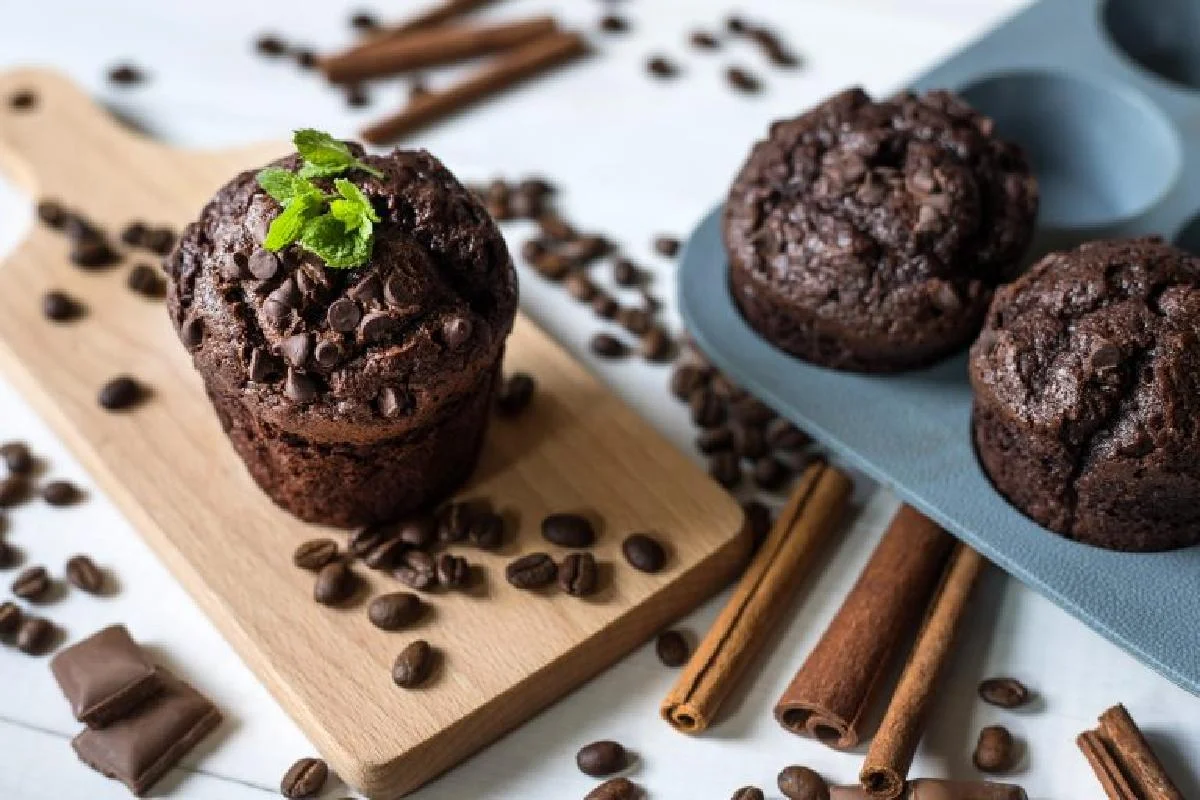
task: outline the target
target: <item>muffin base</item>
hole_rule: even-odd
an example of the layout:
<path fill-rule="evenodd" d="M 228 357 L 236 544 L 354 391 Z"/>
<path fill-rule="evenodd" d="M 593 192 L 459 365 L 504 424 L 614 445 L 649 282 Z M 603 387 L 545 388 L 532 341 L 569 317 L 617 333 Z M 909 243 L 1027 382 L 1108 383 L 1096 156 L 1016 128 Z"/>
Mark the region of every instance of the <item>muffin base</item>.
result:
<path fill-rule="evenodd" d="M 304 521 L 346 528 L 394 520 L 406 514 L 438 503 L 459 488 L 475 469 L 483 445 L 499 370 L 498 366 L 485 373 L 478 386 L 441 410 L 436 423 L 397 437 L 367 444 L 313 442 L 267 423 L 245 406 L 239 396 L 219 393 L 206 385 L 209 397 L 225 431 L 256 483 L 277 505 Z"/>

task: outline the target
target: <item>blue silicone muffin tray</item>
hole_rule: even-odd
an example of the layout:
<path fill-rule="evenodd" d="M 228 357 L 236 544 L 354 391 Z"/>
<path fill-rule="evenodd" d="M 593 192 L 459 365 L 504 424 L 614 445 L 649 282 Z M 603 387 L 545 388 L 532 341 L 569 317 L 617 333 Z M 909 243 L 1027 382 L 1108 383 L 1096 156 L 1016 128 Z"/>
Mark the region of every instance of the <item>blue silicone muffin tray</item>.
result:
<path fill-rule="evenodd" d="M 730 298 L 718 207 L 700 223 L 687 244 L 680 266 L 680 304 L 685 323 L 703 350 L 721 370 L 1000 566 L 1186 690 L 1200 695 L 1200 547 L 1155 554 L 1119 554 L 1072 542 L 1045 530 L 1012 507 L 995 491 L 975 460 L 970 433 L 971 396 L 964 353 L 929 369 L 895 376 L 852 375 L 813 366 L 772 347 L 746 325 Z M 1200 246 L 1200 51 L 1200 0 L 1043 0 L 913 82 L 913 89 L 951 88 L 996 121 L 997 132 L 1024 145 L 1038 175 L 1042 198 L 1032 256 L 1093 238 L 1158 233 L 1193 251 Z"/>

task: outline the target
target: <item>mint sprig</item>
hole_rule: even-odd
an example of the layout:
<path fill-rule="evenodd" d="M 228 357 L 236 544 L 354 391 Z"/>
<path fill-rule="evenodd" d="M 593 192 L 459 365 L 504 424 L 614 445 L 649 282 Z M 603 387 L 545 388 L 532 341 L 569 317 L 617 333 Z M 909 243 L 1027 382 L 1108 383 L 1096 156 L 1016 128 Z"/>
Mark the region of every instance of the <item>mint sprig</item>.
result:
<path fill-rule="evenodd" d="M 345 144 L 320 131 L 305 129 L 296 132 L 293 140 L 305 162 L 297 173 L 276 167 L 266 168 L 256 175 L 258 184 L 284 209 L 271 223 L 263 247 L 278 252 L 295 242 L 321 258 L 329 268 L 344 269 L 359 266 L 371 258 L 374 241 L 374 224 L 381 222 L 370 200 L 357 185 L 344 178 L 334 179 L 335 194 L 327 194 L 310 178 L 332 176 L 355 168 L 382 177 L 382 173 L 356 159 Z"/>

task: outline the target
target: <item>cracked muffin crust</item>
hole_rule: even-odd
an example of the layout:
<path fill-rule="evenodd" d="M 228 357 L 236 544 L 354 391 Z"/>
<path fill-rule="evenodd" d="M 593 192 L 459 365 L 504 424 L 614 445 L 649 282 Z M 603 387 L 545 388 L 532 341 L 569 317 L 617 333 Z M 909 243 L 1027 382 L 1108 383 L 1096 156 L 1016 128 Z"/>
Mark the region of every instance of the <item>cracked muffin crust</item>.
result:
<path fill-rule="evenodd" d="M 979 459 L 997 489 L 1022 511 L 1046 527 L 1072 539 L 1115 550 L 1157 552 L 1200 542 L 1200 260 L 1155 238 L 1092 242 L 1072 251 L 1046 256 L 1021 278 L 995 295 L 983 332 L 971 350 L 970 377 L 975 394 L 973 429 Z"/>
<path fill-rule="evenodd" d="M 1036 183 L 1020 148 L 993 135 L 992 123 L 951 93 L 939 91 L 876 102 L 858 88 L 840 93 L 797 118 L 774 123 L 767 138 L 756 145 L 732 186 L 724 211 L 723 232 L 730 263 L 730 289 L 741 312 L 752 327 L 777 347 L 817 364 L 847 370 L 889 373 L 930 364 L 966 345 L 978 331 L 994 287 L 1012 277 L 1031 239 L 1038 198 Z"/>
<path fill-rule="evenodd" d="M 517 308 L 517 279 L 504 239 L 482 206 L 437 159 L 423 151 L 396 151 L 387 157 L 367 156 L 354 144 L 353 154 L 384 174 L 380 179 L 359 171 L 352 177 L 381 216 L 370 261 L 348 271 L 328 268 L 318 258 L 294 245 L 276 254 L 261 247 L 271 222 L 281 207 L 256 183 L 256 171 L 243 172 L 221 189 L 186 230 L 167 261 L 169 314 L 199 373 L 226 432 L 256 481 L 277 503 L 306 521 L 348 526 L 385 520 L 440 499 L 467 477 L 478 456 L 504 348 Z M 293 170 L 301 163 L 295 154 L 273 164 Z"/>

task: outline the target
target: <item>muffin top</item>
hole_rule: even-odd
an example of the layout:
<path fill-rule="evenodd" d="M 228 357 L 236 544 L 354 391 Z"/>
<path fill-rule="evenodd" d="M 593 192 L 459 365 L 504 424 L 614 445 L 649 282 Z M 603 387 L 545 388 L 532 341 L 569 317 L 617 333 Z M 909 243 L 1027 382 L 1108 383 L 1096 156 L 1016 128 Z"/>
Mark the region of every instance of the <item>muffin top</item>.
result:
<path fill-rule="evenodd" d="M 996 294 L 981 335 L 971 351 L 970 377 L 976 393 L 984 392 L 1039 435 L 1052 438 L 1077 456 L 1080 472 L 1096 461 L 1118 458 L 1140 461 L 1143 466 L 1175 472 L 1200 473 L 1200 260 L 1155 238 L 1092 242 L 1072 251 L 1047 255 L 1022 277 Z"/>
<path fill-rule="evenodd" d="M 920 96 L 908 93 L 877 103 L 857 87 L 840 93 L 797 118 L 774 123 L 767 138 L 755 146 L 732 187 L 725 210 L 725 242 L 734 264 L 773 292 L 833 318 L 862 317 L 866 326 L 886 328 L 900 319 L 962 314 L 965 306 L 986 301 L 992 287 L 1010 278 L 1032 235 L 1038 200 L 1036 183 L 1020 148 L 993 135 L 992 123 L 949 92 L 937 91 Z"/>
<path fill-rule="evenodd" d="M 237 393 L 269 423 L 313 437 L 345 442 L 403 434 L 452 409 L 450 401 L 473 389 L 499 358 L 517 308 L 517 280 L 504 239 L 483 207 L 436 158 L 426 152 L 397 150 L 387 156 L 369 156 L 352 143 L 349 152 L 376 175 L 360 169 L 338 176 L 356 185 L 377 216 L 369 258 L 358 266 L 340 269 L 296 243 L 274 252 L 263 247 L 271 225 L 284 208 L 258 184 L 258 171 L 243 172 L 223 187 L 184 232 L 165 265 L 170 276 L 169 310 L 178 333 L 214 392 Z M 296 172 L 303 162 L 296 153 L 269 165 Z M 311 179 L 321 190 L 336 197 L 334 177 Z"/>

